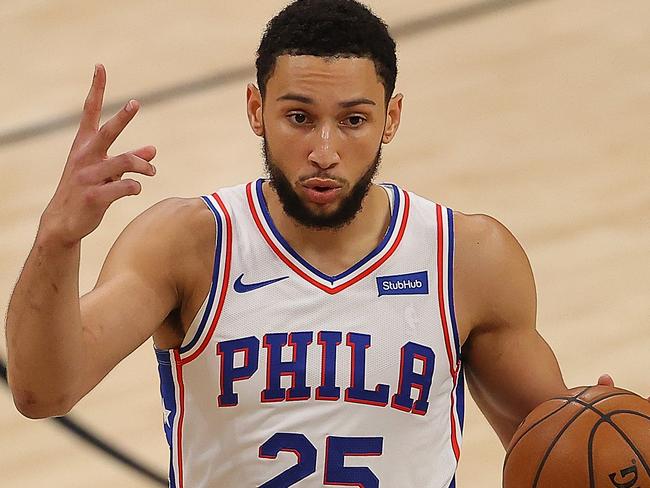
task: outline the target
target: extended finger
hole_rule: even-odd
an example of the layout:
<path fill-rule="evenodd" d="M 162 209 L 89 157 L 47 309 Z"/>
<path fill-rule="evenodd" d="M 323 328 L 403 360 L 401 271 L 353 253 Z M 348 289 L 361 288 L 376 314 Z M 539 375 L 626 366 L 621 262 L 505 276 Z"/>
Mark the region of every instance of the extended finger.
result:
<path fill-rule="evenodd" d="M 97 187 L 93 194 L 93 203 L 102 206 L 107 206 L 117 200 L 126 196 L 136 195 L 140 193 L 142 188 L 140 183 L 132 179 L 124 179 L 104 184 L 104 185 Z"/>
<path fill-rule="evenodd" d="M 156 172 L 155 167 L 150 163 L 132 153 L 125 153 L 120 155 L 98 163 L 91 169 L 95 171 L 95 182 L 119 179 L 125 173 L 129 172 L 142 174 L 148 176 L 154 176 Z"/>
<path fill-rule="evenodd" d="M 97 64 L 95 68 L 91 87 L 84 103 L 83 111 L 77 136 L 76 143 L 78 138 L 85 139 L 95 134 L 98 128 L 103 104 L 103 99 L 106 83 L 106 73 L 103 65 Z"/>
<path fill-rule="evenodd" d="M 93 151 L 98 151 L 105 154 L 116 139 L 121 134 L 124 129 L 133 118 L 139 109 L 139 103 L 135 100 L 130 100 L 123 108 L 104 124 L 100 128 L 92 143 Z"/>
<path fill-rule="evenodd" d="M 147 145 L 149 146 L 144 146 L 135 150 L 129 152 L 147 161 L 153 160 L 157 153 L 156 147 L 151 145 Z"/>

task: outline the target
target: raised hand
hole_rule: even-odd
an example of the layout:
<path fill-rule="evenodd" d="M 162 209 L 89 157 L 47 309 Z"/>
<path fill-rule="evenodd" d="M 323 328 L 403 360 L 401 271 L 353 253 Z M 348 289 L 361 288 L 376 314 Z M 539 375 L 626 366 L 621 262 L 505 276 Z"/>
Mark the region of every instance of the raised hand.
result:
<path fill-rule="evenodd" d="M 122 109 L 103 125 L 99 127 L 106 81 L 106 73 L 103 65 L 96 65 L 90 90 L 84 104 L 82 118 L 65 166 L 63 174 L 53 197 L 43 214 L 39 233 L 45 233 L 48 237 L 63 245 L 73 244 L 93 231 L 99 224 L 109 206 L 115 201 L 126 196 L 139 194 L 141 190 L 141 183 L 129 178 L 121 178 L 127 172 L 151 176 L 155 175 L 156 169 L 150 162 L 155 156 L 157 149 L 153 146 L 147 146 L 112 157 L 108 157 L 108 150 L 138 111 L 139 105 L 136 100 L 130 100 Z"/>

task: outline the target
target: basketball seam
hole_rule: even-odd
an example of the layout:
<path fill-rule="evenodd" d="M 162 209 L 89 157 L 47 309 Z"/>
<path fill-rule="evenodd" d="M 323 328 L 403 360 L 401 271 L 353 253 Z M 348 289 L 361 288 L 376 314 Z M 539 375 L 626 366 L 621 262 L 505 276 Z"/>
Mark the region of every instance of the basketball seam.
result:
<path fill-rule="evenodd" d="M 539 464 L 533 483 L 533 488 L 536 488 L 542 473 L 544 465 L 553 449 L 562 436 L 575 420 L 588 409 L 583 408 L 568 421 L 552 441 Z M 590 404 L 578 398 L 582 394 L 592 387 L 588 387 L 580 393 L 572 397 L 561 397 L 556 399 L 567 400 L 566 406 L 567 405 L 573 402 L 577 403 L 585 407 L 591 408 L 600 414 L 600 412 L 592 406 L 613 397 L 626 395 L 639 396 L 629 392 L 616 392 L 594 400 Z"/>
<path fill-rule="evenodd" d="M 541 423 L 557 413 L 568 405 L 570 404 L 570 402 L 566 402 L 542 418 L 537 421 L 533 424 L 519 437 L 508 451 L 505 458 L 504 463 L 504 472 L 505 470 L 505 465 L 507 464 L 510 454 L 524 437 L 534 428 Z"/>
<path fill-rule="evenodd" d="M 586 409 L 582 409 L 573 416 L 563 427 L 556 435 L 549 445 L 538 467 L 533 483 L 533 488 L 537 488 L 537 485 L 541 476 L 541 473 L 545 464 L 553 449 L 562 436 L 565 432 L 571 426 L 574 421 L 586 411 Z"/>
<path fill-rule="evenodd" d="M 650 416 L 637 411 L 631 410 L 617 410 L 613 411 L 608 414 L 610 417 L 616 414 L 626 413 L 642 417 L 648 420 L 650 420 Z"/>
<path fill-rule="evenodd" d="M 589 470 L 590 488 L 595 488 L 595 480 L 593 470 L 593 442 L 598 428 L 604 423 L 606 423 L 612 426 L 634 452 L 643 465 L 648 475 L 650 475 L 650 468 L 642 454 L 617 424 L 613 421 L 612 416 L 617 414 L 624 413 L 640 416 L 646 419 L 650 420 L 650 416 L 647 416 L 639 412 L 628 410 L 617 410 L 606 413 L 601 412 L 600 410 L 596 409 L 591 406 L 585 405 L 585 406 L 601 416 L 592 429 L 589 439 L 588 448 L 588 464 Z"/>
<path fill-rule="evenodd" d="M 507 453 L 504 461 L 502 477 L 505 472 L 505 470 L 510 454 L 524 437 L 535 427 L 569 405 L 571 403 L 568 401 L 562 405 L 552 412 L 548 414 L 543 418 L 539 420 L 532 425 L 520 436 L 510 448 Z M 549 400 L 570 400 L 575 399 L 588 390 L 591 387 L 586 387 L 585 389 L 578 393 L 574 396 L 570 397 L 556 397 Z M 521 423 L 525 422 L 525 418 Z"/>

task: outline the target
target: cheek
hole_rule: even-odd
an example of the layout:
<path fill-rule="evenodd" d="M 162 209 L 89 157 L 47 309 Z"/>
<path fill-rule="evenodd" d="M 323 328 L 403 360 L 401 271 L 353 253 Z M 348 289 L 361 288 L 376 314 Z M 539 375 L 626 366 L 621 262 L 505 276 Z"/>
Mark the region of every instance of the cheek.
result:
<path fill-rule="evenodd" d="M 265 135 L 267 142 L 272 149 L 273 156 L 278 158 L 283 154 L 298 154 L 300 149 L 305 147 L 308 139 L 306 132 L 297 130 L 289 125 L 282 119 L 269 118 L 265 120 Z"/>
<path fill-rule="evenodd" d="M 344 145 L 346 154 L 349 158 L 364 164 L 368 163 L 374 159 L 380 147 L 382 137 L 382 133 L 368 132 L 351 137 L 347 139 Z"/>
<path fill-rule="evenodd" d="M 295 137 L 295 135 L 290 135 L 276 126 L 271 130 L 265 132 L 267 148 L 274 163 L 286 173 L 290 173 L 294 169 L 304 165 L 310 152 L 304 147 L 304 142 Z"/>

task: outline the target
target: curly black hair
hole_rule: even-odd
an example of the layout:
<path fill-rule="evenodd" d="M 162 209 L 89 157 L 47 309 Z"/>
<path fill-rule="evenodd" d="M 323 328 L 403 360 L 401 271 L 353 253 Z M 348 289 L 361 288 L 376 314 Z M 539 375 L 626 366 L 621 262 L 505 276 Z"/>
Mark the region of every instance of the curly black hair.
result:
<path fill-rule="evenodd" d="M 267 82 L 273 74 L 277 57 L 283 55 L 311 55 L 323 57 L 355 57 L 371 59 L 374 63 L 376 72 L 384 85 L 387 103 L 394 91 L 397 73 L 396 45 L 389 33 L 387 25 L 366 6 L 354 0 L 295 0 L 268 22 L 257 52 L 256 66 L 258 87 L 264 97 Z"/>

